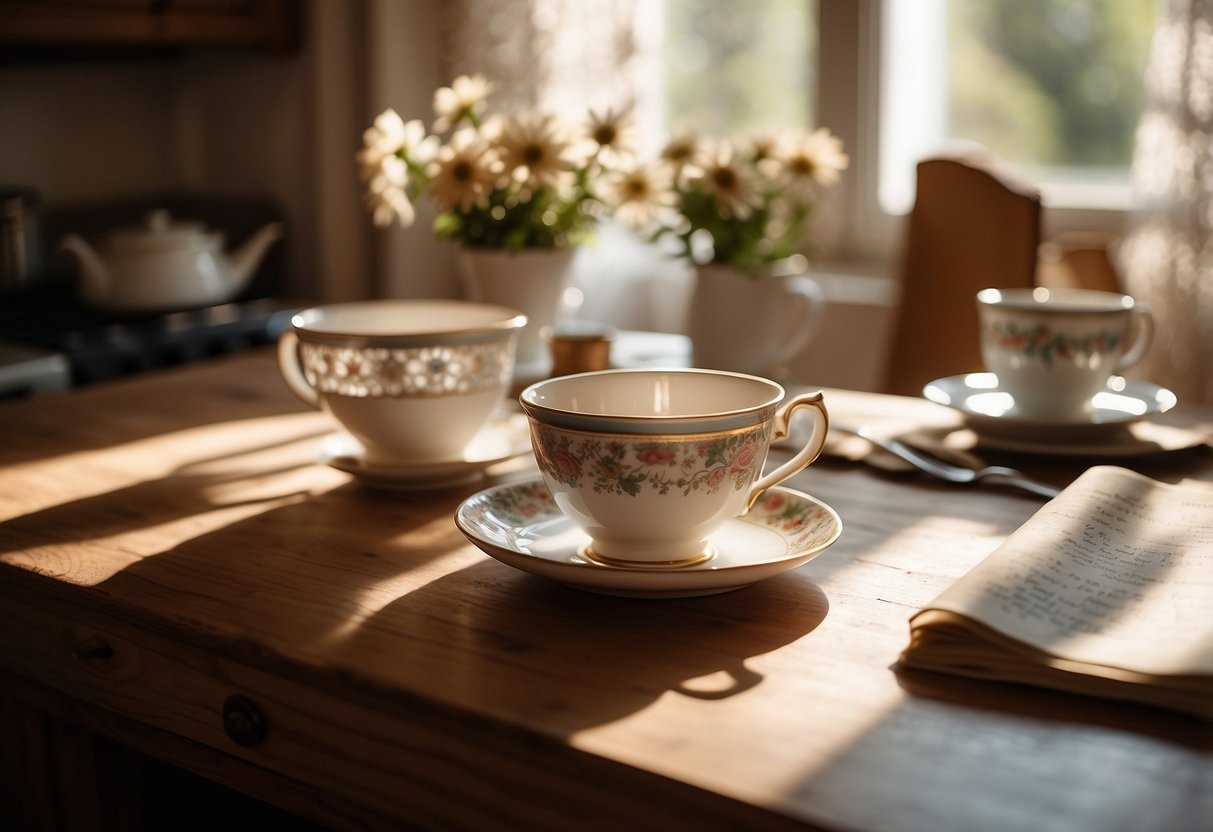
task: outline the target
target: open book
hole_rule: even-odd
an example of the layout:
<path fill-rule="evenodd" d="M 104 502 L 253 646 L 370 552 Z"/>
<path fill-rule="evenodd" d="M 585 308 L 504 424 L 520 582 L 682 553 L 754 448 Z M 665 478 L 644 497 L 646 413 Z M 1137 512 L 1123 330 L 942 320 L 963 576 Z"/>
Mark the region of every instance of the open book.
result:
<path fill-rule="evenodd" d="M 1041 686 L 1096 696 L 1132 700 L 1213 719 L 1213 486 L 1201 483 L 1166 484 L 1116 466 L 1092 467 L 1017 530 L 987 558 L 910 619 L 911 639 L 900 660 L 904 666 L 981 678 Z"/>

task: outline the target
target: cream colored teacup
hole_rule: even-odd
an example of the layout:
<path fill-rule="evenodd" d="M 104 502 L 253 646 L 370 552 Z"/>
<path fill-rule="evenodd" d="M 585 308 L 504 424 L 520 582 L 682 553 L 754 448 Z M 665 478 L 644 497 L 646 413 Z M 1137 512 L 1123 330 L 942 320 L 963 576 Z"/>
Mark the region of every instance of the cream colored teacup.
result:
<path fill-rule="evenodd" d="M 762 492 L 806 468 L 823 450 L 829 419 L 820 391 L 787 398 L 782 387 L 765 378 L 703 369 L 675 370 L 604 370 L 534 383 L 520 394 L 520 402 L 529 419 L 533 448 L 540 468 L 558 507 L 592 538 L 585 556 L 612 565 L 653 566 L 690 565 L 712 557 L 711 534 L 729 519 L 745 513 Z M 789 415 L 802 407 L 813 416 L 812 431 L 791 460 L 765 475 L 761 475 L 771 440 L 787 436 Z"/>
<path fill-rule="evenodd" d="M 986 289 L 977 294 L 982 355 L 986 368 L 997 376 L 1000 388 L 1012 396 L 1020 417 L 1079 422 L 1092 410 L 1094 396 L 1105 388 L 1111 376 L 1138 362 L 1152 341 L 1153 319 L 1147 308 L 1126 294 L 1083 289 Z"/>
<path fill-rule="evenodd" d="M 526 323 L 525 315 L 506 307 L 455 300 L 375 300 L 314 307 L 297 313 L 278 342 L 280 372 L 291 390 L 304 401 L 326 411 L 363 445 L 369 465 L 397 465 L 458 459 L 505 397 L 512 382 L 517 333 Z"/>

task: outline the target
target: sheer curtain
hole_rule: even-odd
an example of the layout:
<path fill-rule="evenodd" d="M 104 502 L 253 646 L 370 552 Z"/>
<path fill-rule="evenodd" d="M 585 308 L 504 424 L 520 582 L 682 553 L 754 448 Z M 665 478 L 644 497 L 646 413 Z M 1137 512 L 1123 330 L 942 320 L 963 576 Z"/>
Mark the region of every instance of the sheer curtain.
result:
<path fill-rule="evenodd" d="M 1133 164 L 1133 183 L 1141 207 L 1122 248 L 1122 271 L 1128 291 L 1151 307 L 1160 323 L 1152 352 L 1134 373 L 1173 389 L 1182 401 L 1213 401 L 1213 0 L 1159 0 L 1159 14 L 1147 77 L 1147 106 L 1137 133 L 1137 147 Z"/>
<path fill-rule="evenodd" d="M 498 111 L 516 111 L 534 108 L 570 116 L 584 115 L 587 107 L 597 109 L 634 105 L 635 73 L 642 72 L 639 34 L 635 22 L 643 0 L 451 0 L 443 5 L 444 55 L 448 76 L 482 72 L 496 84 L 492 102 Z"/>

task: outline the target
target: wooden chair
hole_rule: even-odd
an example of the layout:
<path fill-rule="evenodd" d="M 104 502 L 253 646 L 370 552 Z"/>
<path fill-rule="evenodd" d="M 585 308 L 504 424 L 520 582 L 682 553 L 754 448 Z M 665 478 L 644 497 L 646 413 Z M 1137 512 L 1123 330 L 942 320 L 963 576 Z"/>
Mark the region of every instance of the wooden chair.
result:
<path fill-rule="evenodd" d="M 918 397 L 926 383 L 944 376 L 982 370 L 975 293 L 984 288 L 1033 287 L 1041 234 L 1041 198 L 1037 188 L 1010 175 L 988 152 L 976 151 L 924 160 L 917 165 L 917 197 L 907 223 L 901 262 L 902 299 L 895 320 L 884 391 Z"/>
<path fill-rule="evenodd" d="M 1050 288 L 1083 288 L 1114 292 L 1123 292 L 1123 282 L 1116 267 L 1114 253 L 1119 240 L 1113 235 L 1100 232 L 1072 232 L 1060 234 L 1041 244 L 1036 280 L 1038 286 Z"/>

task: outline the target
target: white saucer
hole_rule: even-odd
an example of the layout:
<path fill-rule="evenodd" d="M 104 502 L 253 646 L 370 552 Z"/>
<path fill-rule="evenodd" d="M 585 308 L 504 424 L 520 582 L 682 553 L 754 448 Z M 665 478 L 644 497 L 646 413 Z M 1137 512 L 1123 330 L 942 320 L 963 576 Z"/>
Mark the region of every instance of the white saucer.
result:
<path fill-rule="evenodd" d="M 524 414 L 509 414 L 489 422 L 469 445 L 459 459 L 387 466 L 370 464 L 365 459 L 363 446 L 345 431 L 332 434 L 322 439 L 318 452 L 318 460 L 324 464 L 353 475 L 366 484 L 383 488 L 414 490 L 448 487 L 472 482 L 484 475 L 487 468 L 530 451 L 529 427 Z"/>
<path fill-rule="evenodd" d="M 746 516 L 730 520 L 711 538 L 717 550 L 709 560 L 678 568 L 621 567 L 604 565 L 584 558 L 582 551 L 590 539 L 557 508 L 542 478 L 489 488 L 465 500 L 456 511 L 455 522 L 467 539 L 494 558 L 514 568 L 593 592 L 634 597 L 669 598 L 716 594 L 741 588 L 800 566 L 830 546 L 841 533 L 842 523 L 834 509 L 807 495 L 781 486 L 770 489 Z"/>
<path fill-rule="evenodd" d="M 1035 447 L 1061 445 L 1106 445 L 1108 436 L 1123 432 L 1127 426 L 1171 409 L 1178 401 L 1172 391 L 1149 382 L 1113 376 L 1105 389 L 1094 396 L 1088 412 L 1071 420 L 1053 420 L 1028 416 L 1020 412 L 1011 394 L 1000 388 L 997 377 L 990 373 L 973 373 L 934 380 L 924 387 L 923 394 L 927 399 L 957 410 L 964 415 L 966 424 L 982 438 L 1004 443 L 1029 444 Z"/>

